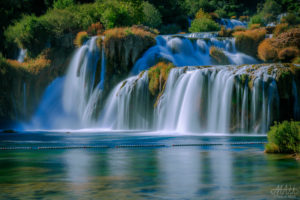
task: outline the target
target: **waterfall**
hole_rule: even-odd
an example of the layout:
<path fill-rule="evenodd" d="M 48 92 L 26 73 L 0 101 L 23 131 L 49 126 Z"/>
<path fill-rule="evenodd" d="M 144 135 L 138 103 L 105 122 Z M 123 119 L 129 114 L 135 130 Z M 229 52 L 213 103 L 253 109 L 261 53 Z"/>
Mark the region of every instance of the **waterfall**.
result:
<path fill-rule="evenodd" d="M 25 124 L 24 129 L 75 129 L 91 127 L 96 128 L 126 130 L 162 130 L 176 132 L 196 132 L 227 133 L 231 132 L 246 133 L 266 133 L 272 123 L 280 117 L 280 100 L 277 85 L 277 72 L 283 71 L 287 69 L 283 64 L 271 65 L 272 64 L 250 65 L 245 63 L 258 63 L 254 58 L 236 51 L 234 38 L 221 39 L 207 33 L 200 36 L 208 38 L 198 38 L 197 34 L 174 35 L 160 36 L 156 38 L 157 44 L 147 50 L 144 54 L 134 65 L 130 76 L 116 85 L 107 96 L 103 92 L 105 77 L 106 69 L 105 50 L 103 46 L 99 49 L 96 44 L 97 37 L 90 38 L 86 43 L 76 50 L 70 64 L 66 75 L 55 80 L 49 85 L 44 94 L 40 104 L 30 124 Z M 149 79 L 147 69 L 162 59 L 172 61 L 176 67 L 171 70 L 159 96 L 153 96 L 149 91 Z M 211 46 L 221 47 L 232 65 L 214 65 L 209 55 L 209 50 Z M 299 119 L 299 96 L 295 80 L 292 87 L 294 101 L 293 105 L 295 118 Z M 24 89 L 24 100 L 25 96 L 25 84 Z"/>
<path fill-rule="evenodd" d="M 173 69 L 169 76 L 165 90 L 156 109 L 157 129 L 185 132 L 243 132 L 266 132 L 278 109 L 278 93 L 274 76 L 264 73 L 267 67 L 262 67 L 261 74 L 256 74 L 254 79 L 253 88 L 249 90 L 247 81 L 244 77 L 245 75 L 252 76 L 246 71 L 252 66 L 246 66 L 238 68 L 234 67 L 218 66 L 220 67 L 202 68 L 189 67 L 187 71 L 180 69 Z M 249 100 L 248 95 L 253 97 Z"/>
<path fill-rule="evenodd" d="M 120 129 L 137 129 L 144 130 L 151 129 L 152 119 L 152 110 L 150 102 L 150 96 L 148 88 L 148 73 L 146 72 L 137 76 L 133 76 L 118 84 L 112 92 L 106 103 L 105 108 L 100 116 L 99 121 L 101 128 Z"/>
<path fill-rule="evenodd" d="M 209 54 L 210 47 L 214 46 L 222 49 L 224 53 L 229 60 L 230 64 L 255 64 L 259 62 L 256 59 L 243 53 L 237 51 L 235 47 L 235 38 L 218 38 L 212 33 L 194 33 L 192 34 L 185 34 L 181 36 L 177 35 L 157 36 L 156 41 L 156 45 L 147 50 L 142 57 L 135 64 L 132 70 L 132 74 L 137 74 L 142 71 L 147 69 L 154 65 L 158 60 L 163 59 L 170 61 L 177 66 L 191 66 L 212 65 L 214 64 Z M 198 38 L 199 36 L 205 38 Z"/>
<path fill-rule="evenodd" d="M 246 28 L 247 27 L 247 23 L 245 23 L 235 19 L 226 19 L 222 18 L 219 23 L 224 26 L 227 28 L 225 29 L 232 29 L 236 27 L 237 26 L 241 26 Z"/>
<path fill-rule="evenodd" d="M 97 75 L 98 62 L 100 58 L 100 51 L 96 44 L 97 37 L 93 37 L 78 49 L 77 49 L 70 63 L 66 76 L 55 80 L 46 90 L 43 97 L 40 105 L 35 115 L 34 116 L 31 124 L 24 126 L 27 128 L 44 128 L 48 129 L 59 128 L 79 128 L 92 126 L 97 104 L 98 104 L 100 97 L 102 93 L 101 84 L 103 84 L 104 78 L 104 72 L 98 73 Z M 104 51 L 102 48 L 101 69 L 105 71 L 105 56 Z M 99 79 L 99 83 L 95 81 Z"/>
<path fill-rule="evenodd" d="M 19 54 L 17 60 L 17 61 L 22 63 L 23 61 L 24 63 L 24 59 L 26 55 L 27 51 L 26 49 L 20 49 Z"/>

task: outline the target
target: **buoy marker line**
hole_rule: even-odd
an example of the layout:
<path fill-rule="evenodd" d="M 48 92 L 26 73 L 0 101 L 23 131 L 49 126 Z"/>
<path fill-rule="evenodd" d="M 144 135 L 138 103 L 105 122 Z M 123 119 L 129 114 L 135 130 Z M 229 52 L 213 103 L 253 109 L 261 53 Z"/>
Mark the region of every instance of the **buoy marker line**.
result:
<path fill-rule="evenodd" d="M 163 144 L 130 144 L 110 145 L 102 145 L 90 146 L 86 145 L 80 146 L 27 146 L 4 146 L 0 147 L 0 150 L 53 150 L 58 149 L 56 150 L 63 149 L 97 149 L 118 148 L 147 148 L 168 147 L 186 147 L 207 146 L 218 146 L 225 145 L 223 146 L 238 145 L 252 145 L 261 144 L 265 144 L 268 142 L 235 142 L 231 143 L 210 143 L 180 144 L 167 144 L 169 145 Z"/>

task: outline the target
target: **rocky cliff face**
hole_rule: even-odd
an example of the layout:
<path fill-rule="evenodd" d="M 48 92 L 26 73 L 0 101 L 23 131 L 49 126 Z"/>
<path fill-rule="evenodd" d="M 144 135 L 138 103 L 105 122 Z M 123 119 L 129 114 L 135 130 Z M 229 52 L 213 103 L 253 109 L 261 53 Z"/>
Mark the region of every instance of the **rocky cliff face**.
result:
<path fill-rule="evenodd" d="M 0 89 L 1 93 L 0 98 L 0 128 L 10 128 L 14 122 L 21 120 L 29 120 L 36 108 L 45 89 L 51 81 L 55 79 L 55 78 L 64 74 L 70 58 L 71 56 L 72 49 L 47 49 L 37 58 L 33 60 L 28 60 L 22 63 L 12 60 L 7 60 L 1 57 L 0 66 Z"/>

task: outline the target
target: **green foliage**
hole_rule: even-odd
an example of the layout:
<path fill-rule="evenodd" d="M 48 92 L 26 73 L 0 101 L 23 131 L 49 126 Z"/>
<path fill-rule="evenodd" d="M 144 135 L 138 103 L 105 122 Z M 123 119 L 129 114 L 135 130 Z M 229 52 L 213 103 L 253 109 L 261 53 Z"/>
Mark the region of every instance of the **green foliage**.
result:
<path fill-rule="evenodd" d="M 24 48 L 28 50 L 29 56 L 37 56 L 41 51 L 44 47 L 48 39 L 47 35 L 49 34 L 47 27 L 37 17 L 33 16 L 25 16 L 22 20 L 17 23 L 13 26 L 11 26 L 6 30 L 5 35 L 8 41 L 13 41 L 17 43 L 20 48 Z"/>
<path fill-rule="evenodd" d="M 274 0 L 266 0 L 261 11 L 262 16 L 263 15 L 266 22 L 271 22 L 276 21 L 278 15 L 282 12 L 281 9 L 281 5 L 279 4 Z"/>
<path fill-rule="evenodd" d="M 295 25 L 300 24 L 300 17 L 293 13 L 289 13 L 281 19 L 281 23 L 286 23 L 291 26 Z"/>
<path fill-rule="evenodd" d="M 221 18 L 226 18 L 227 16 L 227 14 L 225 10 L 223 9 L 218 9 L 214 11 L 216 12 L 214 13 L 219 14 L 217 15 Z"/>
<path fill-rule="evenodd" d="M 158 28 L 161 25 L 162 21 L 160 12 L 153 6 L 155 5 L 153 5 L 148 2 L 144 2 L 143 5 L 143 11 L 144 15 L 143 24 L 150 27 L 154 28 Z"/>
<path fill-rule="evenodd" d="M 201 19 L 196 19 L 192 21 L 191 26 L 189 29 L 190 32 L 204 32 L 215 31 L 219 31 L 220 29 L 220 25 L 214 21 L 210 19 L 206 18 L 199 18 Z"/>
<path fill-rule="evenodd" d="M 215 9 L 216 8 L 212 1 L 202 0 L 185 0 L 184 3 L 185 9 L 188 10 L 188 15 L 191 16 L 195 16 L 195 15 L 199 9 L 203 9 L 203 11 L 208 12 L 213 12 Z"/>
<path fill-rule="evenodd" d="M 248 25 L 250 28 L 252 24 L 261 24 L 259 25 L 264 26 L 265 22 L 264 24 L 264 20 L 261 14 L 259 14 L 252 16 L 250 19 L 250 23 Z"/>
<path fill-rule="evenodd" d="M 104 25 L 106 29 L 112 28 L 116 27 L 129 26 L 136 24 L 140 24 L 142 20 L 143 16 L 138 12 L 140 12 L 140 8 L 134 7 L 133 4 L 126 2 L 114 0 L 110 1 L 108 1 L 104 3 L 100 6 L 103 12 L 101 16 L 101 21 Z"/>
<path fill-rule="evenodd" d="M 53 7 L 57 9 L 64 9 L 66 8 L 74 5 L 74 0 L 55 0 L 53 3 Z"/>
<path fill-rule="evenodd" d="M 270 131 L 268 133 L 268 142 L 265 147 L 267 153 L 300 153 L 300 122 L 289 121 L 285 121 L 281 123 L 279 123 L 275 122 L 275 125 L 271 127 Z"/>
<path fill-rule="evenodd" d="M 149 89 L 151 93 L 153 96 L 157 96 L 159 92 L 161 92 L 163 89 L 167 81 L 169 73 L 172 68 L 174 68 L 174 65 L 171 63 L 160 62 L 153 66 L 148 70 L 149 85 Z"/>

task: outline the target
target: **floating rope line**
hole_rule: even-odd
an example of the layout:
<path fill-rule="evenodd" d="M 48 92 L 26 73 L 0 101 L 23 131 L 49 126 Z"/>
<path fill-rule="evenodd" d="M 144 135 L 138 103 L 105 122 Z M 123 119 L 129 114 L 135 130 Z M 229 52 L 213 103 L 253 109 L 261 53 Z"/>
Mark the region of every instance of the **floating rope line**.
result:
<path fill-rule="evenodd" d="M 53 150 L 58 149 L 56 150 L 63 149 L 97 149 L 118 148 L 145 148 L 166 147 L 183 147 L 204 146 L 214 146 L 229 145 L 227 146 L 234 145 L 250 145 L 261 144 L 265 144 L 268 142 L 236 142 L 232 143 L 209 143 L 189 144 L 173 144 L 169 145 L 161 144 L 139 144 L 117 145 L 111 146 L 107 145 L 89 146 L 34 146 L 26 147 L 19 146 L 21 147 L 14 146 L 0 147 L 0 150 Z"/>

